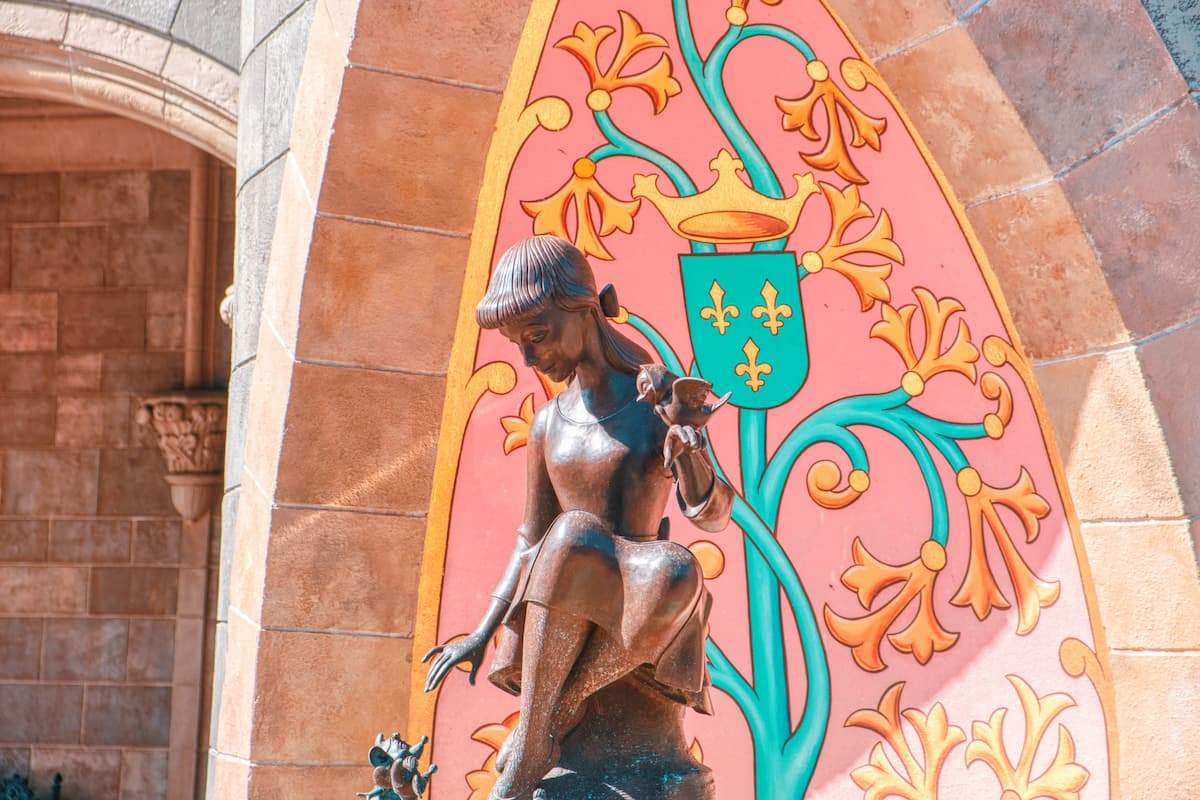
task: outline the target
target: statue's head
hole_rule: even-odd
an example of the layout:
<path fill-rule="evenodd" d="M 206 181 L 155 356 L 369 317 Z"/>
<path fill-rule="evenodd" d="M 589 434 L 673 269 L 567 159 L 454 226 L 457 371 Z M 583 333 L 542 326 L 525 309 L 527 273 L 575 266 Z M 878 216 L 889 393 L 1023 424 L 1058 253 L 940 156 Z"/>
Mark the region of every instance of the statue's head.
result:
<path fill-rule="evenodd" d="M 640 366 L 651 360 L 647 353 L 619 332 L 608 322 L 605 311 L 614 316 L 618 310 L 615 295 L 608 288 L 602 301 L 591 268 L 582 252 L 568 242 L 553 236 L 535 236 L 516 243 L 503 254 L 493 274 L 487 292 L 476 308 L 476 320 L 482 328 L 499 330 L 520 348 L 527 364 L 535 367 L 554 380 L 564 380 L 570 376 L 586 351 L 594 330 L 605 360 L 610 366 L 628 374 L 636 374 Z"/>

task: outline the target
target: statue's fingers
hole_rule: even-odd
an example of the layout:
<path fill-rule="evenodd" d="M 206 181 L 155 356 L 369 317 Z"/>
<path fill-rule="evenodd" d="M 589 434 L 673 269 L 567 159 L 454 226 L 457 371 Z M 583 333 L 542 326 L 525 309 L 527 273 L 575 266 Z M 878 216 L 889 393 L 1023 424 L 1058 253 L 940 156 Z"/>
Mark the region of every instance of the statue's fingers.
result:
<path fill-rule="evenodd" d="M 669 434 L 664 446 L 664 468 L 669 468 L 675 459 L 675 454 L 674 439 Z"/>
<path fill-rule="evenodd" d="M 425 663 L 436 654 L 441 653 L 445 649 L 444 645 L 437 645 L 430 649 L 421 659 L 421 663 Z"/>
<path fill-rule="evenodd" d="M 471 667 L 471 669 L 468 677 L 469 685 L 475 686 L 476 676 L 480 665 L 479 662 L 474 662 Z"/>

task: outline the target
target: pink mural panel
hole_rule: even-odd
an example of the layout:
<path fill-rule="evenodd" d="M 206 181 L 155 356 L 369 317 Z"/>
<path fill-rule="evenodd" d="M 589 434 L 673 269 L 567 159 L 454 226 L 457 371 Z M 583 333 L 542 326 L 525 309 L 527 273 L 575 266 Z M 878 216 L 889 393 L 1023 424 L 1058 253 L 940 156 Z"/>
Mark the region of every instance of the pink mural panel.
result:
<path fill-rule="evenodd" d="M 1027 365 L 964 217 L 881 79 L 820 0 L 715 3 L 535 1 L 496 138 L 521 130 L 511 159 L 493 145 L 494 198 L 481 198 L 475 270 L 486 273 L 509 244 L 534 233 L 558 233 L 587 251 L 600 284 L 614 283 L 624 312 L 616 322 L 675 371 L 700 373 L 734 398 L 706 428 L 714 456 L 740 497 L 733 524 L 720 534 L 704 534 L 671 510 L 671 538 L 694 548 L 714 599 L 710 648 L 715 714 L 688 714 L 687 725 L 724 798 L 1067 798 L 1108 796 L 1109 749 L 1103 643 L 1094 638 L 1094 604 L 1065 488 Z M 463 319 L 458 346 L 470 368 L 451 375 L 451 414 L 461 413 L 461 441 L 442 442 L 446 529 L 431 534 L 445 568 L 426 570 L 423 599 L 438 611 L 417 646 L 473 630 L 508 557 L 522 512 L 527 421 L 557 388 L 526 369 L 510 342 Z M 485 796 L 501 724 L 519 703 L 481 678 L 475 687 L 455 672 L 436 695 L 415 698 L 414 724 L 430 724 L 438 800 Z M 505 394 L 467 388 L 480 370 L 504 375 Z"/>

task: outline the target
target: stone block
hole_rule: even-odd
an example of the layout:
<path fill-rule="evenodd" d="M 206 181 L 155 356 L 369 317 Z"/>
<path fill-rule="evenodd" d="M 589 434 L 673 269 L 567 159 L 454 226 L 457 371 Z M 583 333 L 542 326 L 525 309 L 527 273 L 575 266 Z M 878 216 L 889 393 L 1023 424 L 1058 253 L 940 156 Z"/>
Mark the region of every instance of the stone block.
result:
<path fill-rule="evenodd" d="M 1026 352 L 1035 360 L 1079 353 L 1122 342 L 1129 339 L 1120 311 L 1089 242 L 1060 184 L 1056 182 L 991 200 L 968 209 L 968 216 L 997 276 Z"/>
<path fill-rule="evenodd" d="M 119 800 L 166 800 L 169 787 L 168 782 L 168 755 L 166 750 L 127 750 L 122 752 L 121 781 L 121 791 Z"/>
<path fill-rule="evenodd" d="M 125 520 L 112 520 L 96 519 L 68 520 L 56 519 L 51 522 L 49 557 L 52 561 L 95 563 L 129 562 L 131 522 Z"/>
<path fill-rule="evenodd" d="M 963 27 L 957 27 L 897 55 L 880 61 L 878 67 L 910 117 L 961 201 L 969 204 L 1051 176 L 1050 169 L 1015 109 Z"/>
<path fill-rule="evenodd" d="M 121 289 L 61 293 L 59 301 L 60 329 L 60 348 L 65 351 L 143 350 L 145 342 L 146 293 L 140 290 Z"/>
<path fill-rule="evenodd" d="M 65 36 L 65 45 L 101 55 L 118 62 L 129 64 L 152 74 L 158 74 L 162 69 L 170 44 L 168 39 L 117 19 L 75 13 L 70 19 Z"/>
<path fill-rule="evenodd" d="M 504 88 L 529 9 L 529 0 L 502 0 L 486 15 L 479 14 L 477 6 L 469 0 L 454 0 L 434 8 L 401 0 L 364 0 L 359 7 L 357 28 L 351 52 L 351 62 L 405 73 L 490 87 L 500 90 Z M 944 5 L 944 0 L 927 0 L 914 4 L 918 6 Z M 407 34 L 399 40 L 389 32 L 403 30 Z M 894 25 L 904 14 L 893 14 L 888 20 Z"/>
<path fill-rule="evenodd" d="M 58 300 L 57 295 L 47 292 L 0 292 L 0 352 L 53 351 L 57 349 Z"/>
<path fill-rule="evenodd" d="M 149 212 L 151 221 L 167 223 L 187 223 L 190 211 L 190 173 L 185 170 L 157 170 L 150 173 L 150 195 Z"/>
<path fill-rule="evenodd" d="M 93 614 L 122 614 L 156 616 L 174 616 L 176 607 L 178 588 L 178 573 L 177 569 L 139 566 L 135 567 L 94 567 L 91 571 L 89 594 L 89 611 Z"/>
<path fill-rule="evenodd" d="M 287 149 L 291 131 L 297 91 L 304 66 L 308 39 L 315 3 L 309 2 L 302 8 L 285 19 L 263 44 L 266 51 L 265 59 L 264 104 L 262 108 L 263 120 L 263 158 L 267 162 Z"/>
<path fill-rule="evenodd" d="M 254 357 L 257 349 L 259 325 L 274 230 L 283 177 L 285 160 L 281 159 L 271 164 L 245 183 L 238 197 L 237 239 L 238 243 L 237 277 L 235 291 L 235 322 L 233 330 L 233 365 L 239 365 Z"/>
<path fill-rule="evenodd" d="M 215 58 L 227 67 L 236 71 L 240 65 L 240 33 L 241 3 L 237 0 L 182 0 L 171 28 L 171 34 L 175 39 L 184 41 Z"/>
<path fill-rule="evenodd" d="M 175 656 L 175 621 L 168 619 L 134 619 L 129 621 L 129 639 L 127 668 L 127 677 L 129 681 L 140 682 L 171 682 Z"/>
<path fill-rule="evenodd" d="M 63 514 L 86 515 L 95 514 L 97 507 L 100 460 L 98 452 L 93 450 L 22 450 L 10 449 L 4 452 L 4 472 L 6 482 L 2 496 L 3 513 L 12 515 Z"/>
<path fill-rule="evenodd" d="M 1082 531 L 1109 646 L 1116 649 L 1163 650 L 1200 649 L 1200 584 L 1197 580 L 1197 565 L 1189 528 L 1186 522 L 1164 523 L 1084 525 Z"/>
<path fill-rule="evenodd" d="M 0 32 L 12 36 L 59 43 L 64 37 L 68 16 L 66 8 L 30 6 L 20 3 L 9 3 L 0 8 Z"/>
<path fill-rule="evenodd" d="M 180 562 L 181 522 L 176 519 L 162 519 L 158 520 L 140 519 L 135 522 L 132 556 L 134 563 L 153 563 L 174 564 Z"/>
<path fill-rule="evenodd" d="M 169 687 L 119 686 L 89 686 L 85 697 L 82 742 L 89 745 L 121 745 L 129 747 L 163 747 L 167 745 L 171 712 L 171 691 Z"/>
<path fill-rule="evenodd" d="M 1147 127 L 1070 172 L 1063 181 L 1067 193 L 1098 254 L 1099 262 L 1129 330 L 1138 339 L 1200 316 L 1200 272 L 1180 266 L 1200 262 L 1200 226 L 1196 225 L 1194 197 L 1200 193 L 1200 135 L 1200 106 L 1188 101 Z"/>
<path fill-rule="evenodd" d="M 106 285 L 113 286 L 181 287 L 186 285 L 187 272 L 188 234 L 187 225 L 180 223 L 148 223 L 144 224 L 115 224 L 110 227 L 108 267 L 105 274 Z"/>
<path fill-rule="evenodd" d="M 179 388 L 183 382 L 183 353 L 161 352 L 157 353 L 104 353 L 101 372 L 101 387 L 106 391 L 150 393 Z"/>
<path fill-rule="evenodd" d="M 1137 3 L 1110 0 L 1088 4 L 1087 13 L 1053 0 L 992 0 L 966 22 L 973 39 L 1007 94 L 1019 103 L 1025 124 L 1056 173 L 1184 95 L 1186 86 L 1144 9 Z"/>
<path fill-rule="evenodd" d="M 1121 795 L 1130 798 L 1168 798 L 1184 800 L 1192 793 L 1188 787 L 1200 784 L 1200 761 L 1192 756 L 1200 750 L 1200 729 L 1192 721 L 1191 712 L 1200 702 L 1200 653 L 1141 653 L 1121 652 L 1110 655 L 1113 677 L 1116 688 L 1117 723 L 1119 735 Z"/>
<path fill-rule="evenodd" d="M 150 290 L 147 295 L 146 344 L 148 350 L 180 350 L 184 348 L 185 334 L 186 294 L 184 290 Z"/>
<path fill-rule="evenodd" d="M 0 618 L 0 642 L 4 643 L 0 650 L 0 680 L 36 680 L 39 676 L 39 667 L 42 643 L 43 621 L 39 619 L 11 618 Z M 0 739 L 5 738 L 1 732 Z"/>
<path fill-rule="evenodd" d="M 0 395 L 0 447 L 32 447 L 51 444 L 54 440 L 54 398 L 50 396 L 18 395 Z"/>
<path fill-rule="evenodd" d="M 116 619 L 50 619 L 45 621 L 45 637 L 42 661 L 42 678 L 49 680 L 102 681 L 123 681 L 126 677 L 126 660 L 128 641 L 129 621 Z"/>
<path fill-rule="evenodd" d="M 1193 516 L 1200 513 L 1200 418 L 1197 412 L 1197 396 L 1200 391 L 1200 372 L 1197 368 L 1197 349 L 1200 345 L 1200 325 L 1192 325 L 1156 339 L 1141 347 L 1139 352 L 1148 387 L 1159 418 L 1187 513 Z"/>
<path fill-rule="evenodd" d="M 1064 459 L 1068 483 L 1081 520 L 1128 520 L 1178 517 L 1183 511 L 1163 431 L 1135 353 L 1130 349 L 1107 354 L 1042 365 L 1034 370 L 1057 442 Z"/>
<path fill-rule="evenodd" d="M 917 0 L 913 2 L 897 3 L 886 0 L 849 0 L 837 4 L 837 11 L 857 40 L 861 48 L 873 59 L 901 48 L 912 42 L 957 22 L 956 15 L 946 0 Z"/>
<path fill-rule="evenodd" d="M 444 387 L 443 379 L 386 372 L 298 364 L 295 368 L 284 439 L 280 456 L 276 497 L 278 501 L 408 511 L 424 511 L 428 505 Z M 404 398 L 405 414 L 391 413 L 397 398 Z"/>
<path fill-rule="evenodd" d="M 0 775 L 8 776 L 15 773 L 29 774 L 30 747 L 8 747 L 0 746 Z"/>
<path fill-rule="evenodd" d="M 203 519 L 193 522 L 183 521 L 180 527 L 179 543 L 177 549 L 178 560 L 182 565 L 192 567 L 202 567 L 218 563 L 219 558 L 217 554 L 220 529 L 223 520 L 219 512 L 215 518 Z M 222 507 L 227 508 L 223 502 Z"/>
<path fill-rule="evenodd" d="M 421 559 L 410 555 L 420 551 L 425 532 L 425 519 L 329 511 L 278 509 L 274 512 L 262 612 L 264 625 L 291 628 L 352 630 L 410 635 L 413 628 Z M 384 595 L 362 589 L 367 587 L 388 585 L 389 591 Z M 335 561 L 327 556 L 332 552 L 340 554 Z"/>
<path fill-rule="evenodd" d="M 86 567 L 21 566 L 0 565 L 0 614 L 83 614 L 87 608 L 88 577 Z"/>
<path fill-rule="evenodd" d="M 473 223 L 476 197 L 481 183 L 484 163 L 499 104 L 499 95 L 490 92 L 372 72 L 351 69 L 345 75 L 336 128 L 332 137 L 319 207 L 324 212 L 463 233 L 470 232 Z M 407 142 L 404 158 L 397 158 L 393 145 L 398 141 Z"/>
<path fill-rule="evenodd" d="M 131 413 L 129 396 L 121 394 L 94 394 L 90 395 L 61 395 L 57 396 L 57 425 L 55 442 L 58 447 L 122 447 L 128 445 L 131 422 Z"/>
<path fill-rule="evenodd" d="M 361 740 L 373 740 L 379 721 L 368 719 L 355 704 L 345 699 L 370 695 L 373 704 L 400 720 L 407 717 L 412 643 L 407 639 L 264 631 L 258 656 L 257 699 L 254 709 L 253 749 L 255 761 L 318 763 L 352 763 L 361 757 Z M 370 670 L 361 669 L 362 664 L 390 664 L 389 679 L 381 682 Z M 324 691 L 329 675 L 339 675 L 339 692 Z M 322 736 L 311 736 L 311 730 L 322 730 Z M 294 669 L 295 664 L 306 664 L 306 669 Z"/>
<path fill-rule="evenodd" d="M 251 46 L 258 44 L 274 32 L 280 23 L 295 13 L 304 13 L 304 10 L 310 10 L 314 4 L 309 0 L 256 0 L 253 10 L 251 31 L 252 35 L 252 41 Z M 303 52 L 297 54 L 298 59 L 303 56 Z M 309 9 L 301 10 L 306 5 Z"/>
<path fill-rule="evenodd" d="M 118 450 L 110 449 L 101 451 L 101 467 L 98 509 L 101 514 L 125 516 L 151 516 L 168 517 L 176 514 L 165 478 L 166 470 L 161 453 L 157 448 L 131 448 Z"/>
<path fill-rule="evenodd" d="M 101 287 L 105 282 L 108 232 L 104 225 L 73 224 L 69 225 L 14 225 L 12 229 L 11 258 L 11 282 L 14 289 L 47 289 Z"/>
<path fill-rule="evenodd" d="M 239 119 L 237 142 L 237 163 L 240 167 L 239 181 L 252 182 L 266 162 L 264 146 L 266 134 L 264 113 L 257 111 Z M 266 102 L 266 47 L 260 47 L 245 53 L 246 61 L 241 67 L 239 93 L 248 106 L 253 102 L 255 109 L 262 109 Z M 238 205 L 242 202 L 239 194 Z"/>
<path fill-rule="evenodd" d="M 223 621 L 228 619 L 228 609 L 230 601 L 230 586 L 236 542 L 236 532 L 235 528 L 241 490 L 240 486 L 227 491 L 222 501 L 222 527 L 219 554 L 217 608 L 217 619 Z"/>
<path fill-rule="evenodd" d="M 57 222 L 59 218 L 60 174 L 52 172 L 25 174 L 0 174 L 0 222 L 37 223 Z"/>
<path fill-rule="evenodd" d="M 143 222 L 148 219 L 150 211 L 150 173 L 143 171 L 67 173 L 62 175 L 61 201 L 61 217 L 62 221 L 87 222 L 102 221 Z"/>
<path fill-rule="evenodd" d="M 179 579 L 179 588 L 177 606 L 177 613 L 180 618 L 202 618 L 206 609 L 208 582 L 208 571 L 204 568 L 187 568 L 180 570 Z"/>
<path fill-rule="evenodd" d="M 80 391 L 99 390 L 101 386 L 101 354 L 96 353 L 88 354 L 66 354 L 58 357 L 55 371 L 58 391 Z"/>
<path fill-rule="evenodd" d="M 0 354 L 0 392 L 9 393 L 52 394 L 55 388 L 55 357 L 48 353 L 17 353 L 15 354 Z"/>
<path fill-rule="evenodd" d="M 1200 38 L 1195 35 L 1197 20 L 1195 13 L 1195 5 L 1189 0 L 1145 0 L 1144 5 L 1154 25 L 1175 62 L 1192 90 L 1200 89 Z"/>
<path fill-rule="evenodd" d="M 219 678 L 219 712 L 217 716 L 217 733 L 216 750 L 220 753 L 248 760 L 251 753 L 251 736 L 254 725 L 255 709 L 261 701 L 261 694 L 256 684 L 257 663 L 260 652 L 260 635 L 267 636 L 243 617 L 235 614 L 223 626 L 227 636 L 227 646 L 223 649 L 224 659 L 217 669 L 214 679 Z"/>
<path fill-rule="evenodd" d="M 117 750 L 44 748 L 34 748 L 32 752 L 31 769 L 33 779 L 39 790 L 51 785 L 56 772 L 63 775 L 62 797 L 85 799 L 116 798 L 120 780 L 121 753 Z"/>
<path fill-rule="evenodd" d="M 2 519 L 0 523 L 0 562 L 18 562 L 41 561 L 46 560 L 49 523 L 44 520 L 18 519 Z"/>
<path fill-rule="evenodd" d="M 181 0 L 76 0 L 75 5 L 98 10 L 117 17 L 127 19 L 156 31 L 167 33 Z"/>
<path fill-rule="evenodd" d="M 297 353 L 299 357 L 344 363 L 444 373 L 447 366 L 457 320 L 458 302 L 469 246 L 467 241 L 379 226 L 319 218 L 315 225 L 301 312 Z M 396 325 L 397 311 L 403 315 L 404 325 Z M 356 314 L 345 314 L 348 308 L 356 309 Z M 397 298 L 403 298 L 398 309 Z"/>
<path fill-rule="evenodd" d="M 236 115 L 238 95 L 238 74 L 232 69 L 189 47 L 173 43 L 168 53 L 161 75 L 164 79 L 204 98 L 227 113 Z"/>
<path fill-rule="evenodd" d="M 11 238 L 8 226 L 0 225 L 0 291 L 7 290 L 11 285 Z"/>
<path fill-rule="evenodd" d="M 224 480 L 226 490 L 241 484 L 247 432 L 250 394 L 253 381 L 255 362 L 252 360 L 233 369 L 230 376 L 230 389 L 228 398 Z"/>
<path fill-rule="evenodd" d="M 337 795 L 346 787 L 362 785 L 365 789 L 370 780 L 363 782 L 361 768 L 354 766 L 315 765 L 311 766 L 271 765 L 256 765 L 251 771 L 247 799 L 252 800 L 269 800 L 285 796 L 292 800 L 322 800 Z"/>
<path fill-rule="evenodd" d="M 83 687 L 78 685 L 14 684 L 0 684 L 0 708 L 5 709 L 5 723 L 0 732 L 0 741 L 27 744 L 77 744 L 80 740 Z"/>

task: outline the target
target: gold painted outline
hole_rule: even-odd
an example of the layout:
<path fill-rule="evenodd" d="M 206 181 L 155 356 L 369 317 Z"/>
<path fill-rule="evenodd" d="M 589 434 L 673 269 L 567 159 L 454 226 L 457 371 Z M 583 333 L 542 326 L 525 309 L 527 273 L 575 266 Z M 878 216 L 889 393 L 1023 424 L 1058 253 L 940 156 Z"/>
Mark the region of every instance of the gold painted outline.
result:
<path fill-rule="evenodd" d="M 1048 422 L 1048 415 L 1028 357 L 1015 328 L 1009 308 L 986 254 L 966 216 L 965 209 L 952 190 L 948 180 L 902 105 L 892 91 L 876 66 L 828 0 L 819 0 L 860 58 L 874 69 L 879 82 L 872 82 L 884 95 L 918 149 L 955 217 L 981 272 L 1011 343 L 1021 357 L 1023 363 L 1011 365 L 1021 376 L 1033 405 L 1069 528 L 1078 566 L 1097 658 L 1104 674 L 1111 675 L 1110 652 L 1102 623 L 1091 570 L 1079 528 L 1080 524 L 1067 481 L 1059 448 Z M 1110 680 L 1104 686 L 1096 685 L 1105 721 L 1108 752 L 1109 796 L 1111 800 L 1120 800 L 1118 739 L 1115 714 L 1115 691 Z"/>
<path fill-rule="evenodd" d="M 419 656 L 436 644 L 451 506 L 466 426 L 478 397 L 463 392 L 472 373 L 478 346 L 479 329 L 474 319 L 474 304 L 486 287 L 509 174 L 526 136 L 516 125 L 527 102 L 558 0 L 533 0 L 498 112 L 496 131 L 489 148 L 475 216 L 450 360 L 420 578 L 414 634 L 408 729 L 411 742 L 428 733 L 432 739 L 437 693 L 424 693 Z M 1028 362 L 1012 365 L 1022 377 L 1032 403 L 1069 528 L 1080 576 L 1097 658 L 1105 674 L 1111 675 L 1110 652 L 1101 620 L 1092 575 L 1057 443 L 1049 426 L 1046 407 Z M 1008 306 L 984 251 L 946 177 L 905 110 L 876 67 L 877 89 L 883 94 L 911 137 L 955 218 L 984 279 L 1011 343 L 1026 358 Z M 1107 734 L 1110 797 L 1119 800 L 1119 756 L 1113 685 L 1096 686 L 1103 708 Z M 819 0 L 860 59 L 874 68 L 875 63 L 827 0 Z"/>

